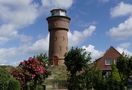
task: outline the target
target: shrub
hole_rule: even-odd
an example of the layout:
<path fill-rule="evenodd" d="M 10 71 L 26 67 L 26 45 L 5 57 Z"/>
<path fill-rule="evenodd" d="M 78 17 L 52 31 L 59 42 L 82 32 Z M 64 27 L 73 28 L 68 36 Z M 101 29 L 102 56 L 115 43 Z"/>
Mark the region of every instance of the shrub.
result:
<path fill-rule="evenodd" d="M 11 73 L 13 76 L 14 77 L 18 80 L 19 80 L 21 85 L 23 89 L 28 88 L 26 87 L 31 86 L 35 88 L 36 88 L 37 85 L 41 85 L 45 79 L 46 78 L 48 77 L 49 73 L 46 66 L 47 61 L 47 57 L 44 55 L 41 54 L 36 57 L 31 57 L 27 60 L 22 61 L 16 69 L 12 70 L 12 73 Z M 27 84 L 30 83 L 29 85 Z"/>
<path fill-rule="evenodd" d="M 20 82 L 22 88 L 23 87 L 24 87 L 27 82 L 26 81 L 26 75 L 24 74 L 25 72 L 19 68 L 15 68 L 17 69 L 13 69 L 11 73 L 13 76 L 14 77 Z"/>
<path fill-rule="evenodd" d="M 14 79 L 10 79 L 9 83 L 8 88 L 7 90 L 20 90 L 20 82 Z"/>
<path fill-rule="evenodd" d="M 3 90 L 7 90 L 10 77 L 11 77 L 9 73 L 4 70 L 5 69 L 0 68 L 0 89 Z"/>
<path fill-rule="evenodd" d="M 0 68 L 0 90 L 20 90 L 20 86 L 19 81 L 15 80 L 10 74 L 10 73 L 5 70 L 4 68 Z"/>

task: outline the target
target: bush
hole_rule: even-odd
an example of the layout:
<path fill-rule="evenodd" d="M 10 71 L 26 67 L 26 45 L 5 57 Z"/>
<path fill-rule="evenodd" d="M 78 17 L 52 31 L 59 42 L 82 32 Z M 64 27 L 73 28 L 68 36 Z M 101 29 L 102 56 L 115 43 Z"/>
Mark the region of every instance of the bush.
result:
<path fill-rule="evenodd" d="M 0 90 L 7 90 L 10 77 L 11 77 L 9 73 L 4 70 L 5 69 L 0 68 Z"/>
<path fill-rule="evenodd" d="M 31 86 L 36 89 L 38 85 L 40 85 L 44 82 L 45 78 L 47 78 L 49 74 L 48 67 L 47 65 L 48 61 L 47 62 L 48 58 L 45 56 L 47 55 L 40 54 L 40 55 L 32 57 L 31 57 L 27 60 L 25 60 L 21 62 L 20 63 L 18 67 L 14 69 L 12 69 L 11 73 L 16 80 L 20 80 L 19 81 L 21 85 L 21 88 L 25 90 L 25 89 L 27 90 L 27 88 L 29 88 Z"/>
<path fill-rule="evenodd" d="M 0 90 L 20 90 L 20 86 L 19 81 L 15 80 L 10 74 L 10 73 L 5 70 L 6 69 L 0 68 Z"/>
<path fill-rule="evenodd" d="M 9 81 L 8 88 L 7 90 L 20 90 L 20 82 L 14 79 L 12 79 Z"/>

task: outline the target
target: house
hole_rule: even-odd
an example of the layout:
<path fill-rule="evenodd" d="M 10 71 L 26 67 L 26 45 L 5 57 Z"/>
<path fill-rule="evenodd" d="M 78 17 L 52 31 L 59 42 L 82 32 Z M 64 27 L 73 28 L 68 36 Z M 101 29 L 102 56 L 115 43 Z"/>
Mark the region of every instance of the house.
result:
<path fill-rule="evenodd" d="M 116 64 L 117 60 L 117 58 L 121 56 L 121 55 L 114 47 L 110 47 L 104 54 L 102 57 L 98 58 L 95 62 L 96 67 L 100 70 L 103 71 L 103 75 L 107 75 L 111 74 L 111 66 L 112 64 Z"/>

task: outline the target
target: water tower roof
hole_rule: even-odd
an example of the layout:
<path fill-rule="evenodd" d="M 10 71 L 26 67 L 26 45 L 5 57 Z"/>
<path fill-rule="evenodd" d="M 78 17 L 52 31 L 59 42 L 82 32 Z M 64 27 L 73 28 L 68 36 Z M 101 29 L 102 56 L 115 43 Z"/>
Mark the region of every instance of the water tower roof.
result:
<path fill-rule="evenodd" d="M 53 16 L 66 16 L 66 10 L 64 9 L 55 9 L 51 10 L 52 17 Z"/>

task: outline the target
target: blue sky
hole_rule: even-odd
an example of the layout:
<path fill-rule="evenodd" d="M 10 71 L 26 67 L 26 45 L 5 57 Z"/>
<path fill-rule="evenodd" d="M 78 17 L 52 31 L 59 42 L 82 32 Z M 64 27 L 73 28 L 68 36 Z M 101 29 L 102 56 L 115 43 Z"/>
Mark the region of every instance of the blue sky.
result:
<path fill-rule="evenodd" d="M 28 57 L 36 55 L 43 52 L 44 53 L 48 53 L 49 39 L 48 27 L 46 19 L 50 14 L 50 10 L 54 8 L 63 8 L 67 10 L 67 15 L 71 18 L 70 27 L 70 31 L 68 32 L 69 42 L 69 49 L 71 46 L 85 48 L 87 52 L 92 52 L 91 57 L 92 55 L 92 60 L 96 60 L 95 59 L 100 57 L 110 46 L 114 46 L 118 51 L 122 53 L 124 51 L 127 55 L 132 55 L 132 20 L 132 0 L 0 0 L 0 64 L 3 65 L 3 64 L 16 65 L 21 61 L 25 59 L 28 59 Z"/>

